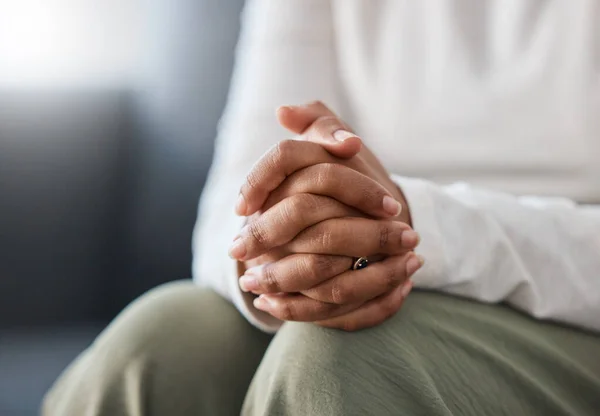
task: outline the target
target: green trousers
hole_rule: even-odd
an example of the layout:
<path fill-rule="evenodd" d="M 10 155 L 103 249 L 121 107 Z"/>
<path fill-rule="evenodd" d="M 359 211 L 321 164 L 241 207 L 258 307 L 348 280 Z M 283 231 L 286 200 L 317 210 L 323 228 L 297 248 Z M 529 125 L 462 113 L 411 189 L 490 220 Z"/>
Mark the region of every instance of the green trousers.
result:
<path fill-rule="evenodd" d="M 42 413 L 47 416 L 138 415 L 279 415 L 545 415 L 600 415 L 600 337 L 583 331 L 534 320 L 506 306 L 486 305 L 440 294 L 414 291 L 398 314 L 380 326 L 354 333 L 325 329 L 309 324 L 287 322 L 273 339 L 249 325 L 233 306 L 213 292 L 199 288 L 187 281 L 159 287 L 145 295 L 128 307 L 60 377 L 44 400 Z"/>

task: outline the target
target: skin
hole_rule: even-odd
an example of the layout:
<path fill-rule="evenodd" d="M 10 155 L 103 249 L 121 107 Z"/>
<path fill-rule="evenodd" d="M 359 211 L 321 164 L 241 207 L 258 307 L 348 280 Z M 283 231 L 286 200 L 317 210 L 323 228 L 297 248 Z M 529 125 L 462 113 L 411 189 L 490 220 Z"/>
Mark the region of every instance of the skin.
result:
<path fill-rule="evenodd" d="M 320 325 L 352 331 L 376 325 L 394 315 L 412 288 L 410 277 L 423 265 L 423 260 L 412 252 L 420 238 L 411 228 L 409 211 L 403 194 L 389 178 L 389 174 L 377 159 L 345 123 L 319 101 L 299 107 L 283 107 L 277 110 L 278 121 L 290 131 L 300 135 L 300 140 L 283 140 L 264 155 L 253 167 L 241 189 L 236 208 L 237 213 L 248 217 L 247 224 L 233 242 L 229 255 L 241 262 L 243 275 L 240 279 L 241 289 L 259 295 L 254 302 L 256 307 L 282 320 L 315 322 Z M 351 271 L 352 257 L 369 256 L 369 260 L 380 260 L 361 270 Z"/>

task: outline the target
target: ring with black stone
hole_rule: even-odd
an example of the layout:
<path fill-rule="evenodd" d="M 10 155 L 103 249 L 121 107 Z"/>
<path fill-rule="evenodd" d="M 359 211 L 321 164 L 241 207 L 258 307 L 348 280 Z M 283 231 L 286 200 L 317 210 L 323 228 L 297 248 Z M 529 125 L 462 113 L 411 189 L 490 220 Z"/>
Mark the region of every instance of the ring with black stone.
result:
<path fill-rule="evenodd" d="M 358 258 L 355 258 L 354 261 L 352 268 L 352 270 L 358 270 L 366 268 L 369 264 L 368 258 L 366 257 L 362 257 Z"/>

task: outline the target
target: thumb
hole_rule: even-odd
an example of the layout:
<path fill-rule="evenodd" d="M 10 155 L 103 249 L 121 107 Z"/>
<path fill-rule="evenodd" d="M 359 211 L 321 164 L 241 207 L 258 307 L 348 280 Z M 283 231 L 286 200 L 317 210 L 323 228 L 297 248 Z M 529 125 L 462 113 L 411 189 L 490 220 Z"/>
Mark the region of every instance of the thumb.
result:
<path fill-rule="evenodd" d="M 344 123 L 328 108 L 323 104 L 317 101 L 303 106 L 284 106 L 277 109 L 277 117 L 280 124 L 285 128 L 296 134 L 302 134 L 306 140 L 322 145 L 326 150 L 334 156 L 342 158 L 350 158 L 354 156 L 361 150 L 362 142 L 360 138 L 354 134 L 348 126 Z"/>
<path fill-rule="evenodd" d="M 301 106 L 282 106 L 277 109 L 277 116 L 279 121 L 282 126 L 296 134 L 303 134 L 319 117 L 336 117 L 338 116 L 320 101 L 314 101 Z"/>

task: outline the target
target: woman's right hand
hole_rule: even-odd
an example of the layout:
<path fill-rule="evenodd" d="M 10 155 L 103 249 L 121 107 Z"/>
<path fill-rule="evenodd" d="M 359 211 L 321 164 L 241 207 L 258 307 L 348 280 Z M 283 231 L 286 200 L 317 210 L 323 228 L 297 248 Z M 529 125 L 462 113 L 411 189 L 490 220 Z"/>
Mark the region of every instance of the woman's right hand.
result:
<path fill-rule="evenodd" d="M 418 236 L 394 214 L 399 214 L 393 203 L 387 213 L 385 204 L 376 203 L 391 194 L 376 180 L 380 175 L 360 158 L 339 159 L 324 150 L 324 146 L 305 141 L 285 141 L 265 155 L 255 166 L 250 174 L 246 195 L 266 199 L 262 211 L 252 217 L 232 248 L 233 257 L 246 260 L 247 265 L 253 265 L 239 281 L 243 289 L 262 295 L 256 301 L 256 306 L 281 319 L 315 321 L 323 325 L 353 329 L 373 325 L 387 318 L 387 314 L 396 311 L 410 284 L 402 285 L 422 264 L 422 260 L 409 251 L 418 244 Z M 340 129 L 340 122 L 330 115 L 316 112 L 319 120 L 304 132 L 314 141 L 321 140 L 318 135 Z M 372 254 L 390 256 L 384 260 L 360 271 L 349 271 L 353 258 Z M 364 218 L 365 214 L 387 219 Z M 243 212 L 253 208 L 246 205 L 241 207 Z"/>

